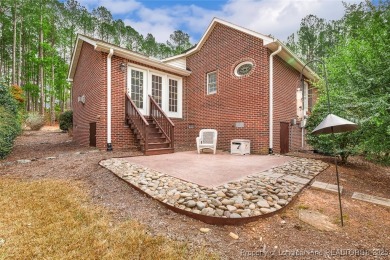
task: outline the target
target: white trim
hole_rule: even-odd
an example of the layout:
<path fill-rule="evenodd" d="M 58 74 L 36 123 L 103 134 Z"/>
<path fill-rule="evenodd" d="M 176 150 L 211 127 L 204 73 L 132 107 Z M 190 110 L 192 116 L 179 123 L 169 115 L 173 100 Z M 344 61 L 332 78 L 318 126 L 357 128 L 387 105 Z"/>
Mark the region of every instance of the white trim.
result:
<path fill-rule="evenodd" d="M 127 74 L 128 72 L 127 81 L 127 92 L 131 98 L 131 82 L 132 78 L 131 75 L 133 70 L 138 71 L 143 73 L 143 91 L 142 95 L 143 99 L 143 105 L 142 107 L 138 107 L 138 109 L 143 115 L 147 115 L 148 113 L 148 81 L 148 70 L 144 68 L 142 68 L 138 66 L 134 66 L 129 64 L 128 67 Z"/>
<path fill-rule="evenodd" d="M 236 66 L 234 70 L 234 72 L 235 76 L 240 77 L 246 76 L 246 75 L 250 74 L 253 69 L 254 65 L 253 62 L 249 61 L 245 61 L 243 62 L 242 62 L 237 65 Z M 243 75 L 239 74 L 237 73 L 239 72 L 237 72 L 239 68 L 243 65 L 246 65 L 244 64 L 248 64 L 252 65 L 252 66 L 251 70 L 247 73 Z"/>
<path fill-rule="evenodd" d="M 168 63 L 173 60 L 186 57 L 193 54 L 201 49 L 204 44 L 210 35 L 217 23 L 222 24 L 229 27 L 240 31 L 253 36 L 262 40 L 263 41 L 263 45 L 269 49 L 273 52 L 277 50 L 280 45 L 284 48 L 278 55 L 285 61 L 298 71 L 300 72 L 304 66 L 305 63 L 300 59 L 286 46 L 282 42 L 275 38 L 267 36 L 245 28 L 228 22 L 218 18 L 214 18 L 199 42 L 195 47 L 187 51 L 186 53 L 170 57 L 162 60 L 164 62 Z M 318 75 L 307 66 L 303 73 L 307 79 L 316 81 L 319 79 Z"/>
<path fill-rule="evenodd" d="M 161 103 L 162 107 L 164 104 L 163 99 L 164 101 L 164 87 L 166 84 L 166 75 L 158 71 L 152 70 L 148 70 L 148 77 L 150 84 L 150 88 L 148 88 L 148 95 L 151 95 L 152 97 L 152 83 L 153 85 L 152 76 L 154 75 L 162 78 L 162 94 L 161 92 L 162 104 Z M 162 108 L 163 110 L 165 109 L 163 108 Z"/>
<path fill-rule="evenodd" d="M 115 50 L 111 49 L 108 55 L 107 56 L 107 149 L 111 144 L 111 58 L 113 55 Z"/>
<path fill-rule="evenodd" d="M 162 76 L 162 110 L 166 113 L 168 117 L 177 118 L 182 118 L 183 94 L 183 79 L 180 77 L 160 71 L 137 65 L 130 63 L 128 65 L 127 87 L 127 91 L 131 97 L 131 93 L 129 91 L 131 87 L 131 70 L 133 69 L 144 72 L 144 97 L 143 108 L 139 108 L 139 111 L 144 115 L 149 115 L 150 107 L 148 95 L 152 95 L 152 75 Z M 173 79 L 178 81 L 178 112 L 169 112 L 169 79 Z"/>
<path fill-rule="evenodd" d="M 183 95 L 182 78 L 173 76 L 174 75 L 167 75 L 166 82 L 167 90 L 166 92 L 167 98 L 165 103 L 167 107 L 164 111 L 168 116 L 168 117 L 177 118 L 182 118 L 182 107 Z M 177 112 L 173 112 L 169 111 L 169 79 L 175 80 L 178 82 L 177 89 L 178 87 L 177 97 L 178 101 L 177 108 Z M 163 103 L 164 105 L 164 101 L 163 99 Z"/>
<path fill-rule="evenodd" d="M 206 91 L 207 95 L 212 95 L 217 93 L 218 91 L 218 76 L 217 71 L 211 71 L 206 74 Z M 211 74 L 215 74 L 216 78 L 215 79 L 215 91 L 211 92 L 209 90 L 209 75 Z"/>
<path fill-rule="evenodd" d="M 265 45 L 274 41 L 274 38 L 264 35 L 248 29 L 231 23 L 226 21 L 219 18 L 214 17 L 198 44 L 194 48 L 183 54 L 178 55 L 168 58 L 161 60 L 164 62 L 170 61 L 178 58 L 185 57 L 196 52 L 200 50 L 204 44 L 214 28 L 218 23 L 229 27 L 238 30 L 255 37 L 263 40 L 263 44 Z"/>
<path fill-rule="evenodd" d="M 109 53 L 112 48 L 115 52 L 115 55 L 119 57 L 125 58 L 130 60 L 142 63 L 146 65 L 152 66 L 156 68 L 168 71 L 170 73 L 176 74 L 182 76 L 189 76 L 192 72 L 185 69 L 165 63 L 152 57 L 148 57 L 121 47 L 111 44 L 79 34 L 77 37 L 76 42 L 69 69 L 68 75 L 68 79 L 71 80 L 73 79 L 75 73 L 83 42 L 90 44 L 94 47 L 94 50 L 102 52 Z"/>
<path fill-rule="evenodd" d="M 282 51 L 277 55 L 280 57 L 299 72 L 301 72 L 304 66 L 305 66 L 305 62 L 303 61 L 297 56 L 285 45 L 280 41 L 276 39 L 272 42 L 264 45 L 272 51 L 276 51 L 279 47 L 280 46 L 282 46 Z M 310 67 L 306 66 L 304 72 L 303 70 L 303 75 L 308 79 L 315 81 L 319 81 L 319 77 L 312 69 L 311 71 Z"/>

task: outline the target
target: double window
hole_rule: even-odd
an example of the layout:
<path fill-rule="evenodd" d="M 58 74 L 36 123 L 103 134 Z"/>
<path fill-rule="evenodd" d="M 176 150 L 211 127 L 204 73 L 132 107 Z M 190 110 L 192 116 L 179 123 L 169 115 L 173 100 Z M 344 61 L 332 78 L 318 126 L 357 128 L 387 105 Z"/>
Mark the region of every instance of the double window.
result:
<path fill-rule="evenodd" d="M 207 93 L 208 95 L 217 93 L 217 72 L 215 71 L 207 74 Z"/>

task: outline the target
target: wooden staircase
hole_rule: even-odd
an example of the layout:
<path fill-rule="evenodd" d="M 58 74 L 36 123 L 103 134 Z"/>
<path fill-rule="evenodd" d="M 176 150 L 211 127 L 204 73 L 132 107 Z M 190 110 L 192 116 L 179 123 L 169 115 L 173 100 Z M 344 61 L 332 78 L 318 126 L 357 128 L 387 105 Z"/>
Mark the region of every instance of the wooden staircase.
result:
<path fill-rule="evenodd" d="M 141 151 L 143 151 L 145 155 L 156 155 L 161 154 L 172 153 L 175 151 L 174 150 L 171 146 L 171 144 L 167 139 L 161 130 L 151 117 L 146 117 L 146 119 L 149 124 L 147 127 L 148 141 L 147 149 L 145 151 L 145 146 L 144 141 L 138 139 L 139 142 L 141 147 Z"/>
<path fill-rule="evenodd" d="M 154 155 L 165 154 L 174 152 L 174 125 L 157 104 L 151 96 L 149 96 L 151 107 L 150 115 L 146 117 L 141 114 L 130 97 L 126 93 L 126 122 L 130 127 L 136 139 L 136 142 L 140 150 L 146 155 Z"/>

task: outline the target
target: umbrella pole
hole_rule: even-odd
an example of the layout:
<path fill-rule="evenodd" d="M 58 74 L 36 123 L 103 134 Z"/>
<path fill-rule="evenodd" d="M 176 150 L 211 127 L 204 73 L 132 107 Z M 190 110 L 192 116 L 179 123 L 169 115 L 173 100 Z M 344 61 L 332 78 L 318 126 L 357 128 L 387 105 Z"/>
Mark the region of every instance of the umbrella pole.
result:
<path fill-rule="evenodd" d="M 334 158 L 335 165 L 336 171 L 337 184 L 338 192 L 338 198 L 339 202 L 340 216 L 341 224 L 342 228 L 344 226 L 343 219 L 343 213 L 342 208 L 341 195 L 339 179 L 338 165 L 337 162 L 337 156 L 335 153 Z M 335 139 L 333 130 L 333 126 L 332 128 L 332 135 L 334 141 Z"/>

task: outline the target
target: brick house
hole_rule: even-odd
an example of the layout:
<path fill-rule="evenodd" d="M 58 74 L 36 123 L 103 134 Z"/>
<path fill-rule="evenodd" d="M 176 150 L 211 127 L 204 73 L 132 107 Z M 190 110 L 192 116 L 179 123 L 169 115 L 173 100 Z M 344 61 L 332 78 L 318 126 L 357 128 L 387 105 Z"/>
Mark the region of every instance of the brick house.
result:
<path fill-rule="evenodd" d="M 73 139 L 83 145 L 95 146 L 101 149 L 124 149 L 138 146 L 147 154 L 174 152 L 174 147 L 187 146 L 195 147 L 195 139 L 202 128 L 212 128 L 218 131 L 217 149 L 229 150 L 231 139 L 249 139 L 251 143 L 251 152 L 263 154 L 275 152 L 279 153 L 305 148 L 303 120 L 315 100 L 315 91 L 309 87 L 308 81 L 319 79 L 307 66 L 303 71 L 305 82 L 302 92 L 301 88 L 300 73 L 304 65 L 285 45 L 278 40 L 232 24 L 215 17 L 198 44 L 184 53 L 164 60 L 159 60 L 95 39 L 81 35 L 78 36 L 69 71 L 69 80 L 73 82 L 72 93 L 72 106 L 74 113 Z"/>

